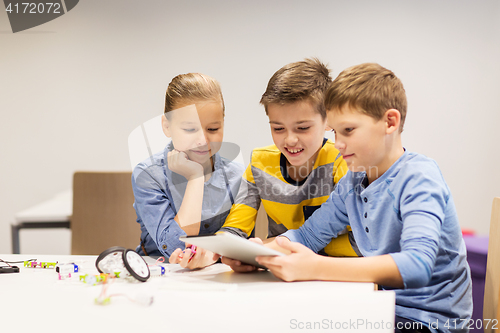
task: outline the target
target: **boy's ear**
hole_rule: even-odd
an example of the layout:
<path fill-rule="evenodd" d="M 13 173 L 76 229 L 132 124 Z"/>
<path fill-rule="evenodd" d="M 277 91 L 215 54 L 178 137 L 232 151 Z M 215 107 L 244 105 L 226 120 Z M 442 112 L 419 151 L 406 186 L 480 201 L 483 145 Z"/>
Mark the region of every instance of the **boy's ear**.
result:
<path fill-rule="evenodd" d="M 162 129 L 164 133 L 167 137 L 171 138 L 170 126 L 170 122 L 166 117 L 164 113 L 161 118 L 162 128 Z"/>
<path fill-rule="evenodd" d="M 399 130 L 401 119 L 401 115 L 398 109 L 390 109 L 388 110 L 387 110 L 384 116 L 384 117 L 386 124 L 386 134 L 391 134 L 395 131 Z"/>

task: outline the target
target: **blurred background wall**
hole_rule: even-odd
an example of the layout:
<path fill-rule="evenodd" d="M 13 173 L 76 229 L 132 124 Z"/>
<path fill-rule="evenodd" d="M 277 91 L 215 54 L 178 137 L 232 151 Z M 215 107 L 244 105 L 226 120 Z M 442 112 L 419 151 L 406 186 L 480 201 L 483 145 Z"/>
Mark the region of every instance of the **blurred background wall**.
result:
<path fill-rule="evenodd" d="M 180 1 L 82 0 L 75 8 L 60 18 L 26 31 L 13 34 L 5 11 L 0 12 L 0 253 L 11 253 L 10 226 L 16 213 L 71 188 L 72 175 L 75 170 L 129 170 L 127 136 L 134 128 L 162 112 L 165 88 L 175 75 L 188 72 L 203 72 L 221 81 L 226 104 L 225 140 L 240 144 L 246 164 L 252 148 L 272 143 L 267 117 L 258 102 L 272 74 L 285 64 L 314 56 L 329 64 L 333 78 L 346 67 L 364 62 L 377 62 L 395 72 L 405 85 L 409 106 L 403 141 L 406 148 L 426 155 L 437 161 L 452 191 L 462 227 L 474 229 L 480 234 L 488 234 L 492 198 L 500 195 L 499 125 L 500 121 L 500 2 L 495 0 L 470 1 L 458 0 L 428 1 L 333 1 L 244 1 L 200 0 Z M 69 253 L 69 230 L 23 230 L 21 234 L 21 253 Z"/>

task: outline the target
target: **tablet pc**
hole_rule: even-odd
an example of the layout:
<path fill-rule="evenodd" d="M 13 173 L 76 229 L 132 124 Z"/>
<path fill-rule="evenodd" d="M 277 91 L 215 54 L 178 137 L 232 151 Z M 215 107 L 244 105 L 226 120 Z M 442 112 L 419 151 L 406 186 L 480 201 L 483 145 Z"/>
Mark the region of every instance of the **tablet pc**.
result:
<path fill-rule="evenodd" d="M 187 243 L 195 245 L 226 257 L 238 260 L 244 263 L 250 264 L 258 267 L 265 268 L 257 263 L 255 259 L 256 256 L 283 256 L 284 254 L 275 250 L 271 249 L 238 236 L 223 232 L 218 234 L 212 235 L 186 236 L 182 236 L 178 239 Z"/>

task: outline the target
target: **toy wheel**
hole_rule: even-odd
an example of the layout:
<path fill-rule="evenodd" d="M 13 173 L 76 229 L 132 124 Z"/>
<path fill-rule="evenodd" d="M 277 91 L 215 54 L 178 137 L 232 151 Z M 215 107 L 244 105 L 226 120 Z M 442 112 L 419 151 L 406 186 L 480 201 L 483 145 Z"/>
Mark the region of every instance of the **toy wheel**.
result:
<path fill-rule="evenodd" d="M 100 273 L 114 273 L 112 272 L 106 272 L 102 264 L 104 259 L 108 257 L 108 255 L 112 255 L 112 256 L 116 257 L 122 254 L 126 249 L 123 247 L 118 246 L 114 246 L 102 252 L 98 257 L 95 264 L 97 269 Z"/>
<path fill-rule="evenodd" d="M 128 249 L 123 252 L 123 262 L 126 268 L 133 277 L 142 282 L 144 282 L 148 280 L 150 276 L 150 271 L 148 266 L 144 259 L 136 252 L 132 250 Z"/>

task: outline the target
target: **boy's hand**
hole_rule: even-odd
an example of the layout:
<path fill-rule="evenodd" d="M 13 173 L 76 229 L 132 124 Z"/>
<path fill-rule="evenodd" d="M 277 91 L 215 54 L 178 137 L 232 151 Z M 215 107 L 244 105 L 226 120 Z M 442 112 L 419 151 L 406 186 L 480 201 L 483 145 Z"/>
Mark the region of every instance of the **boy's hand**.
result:
<path fill-rule="evenodd" d="M 193 255 L 190 248 L 186 247 L 187 248 L 183 251 L 179 248 L 174 251 L 169 258 L 169 263 L 174 264 L 180 264 L 181 267 L 190 269 L 194 269 L 201 268 L 211 265 L 217 261 L 220 256 L 210 251 L 203 249 L 199 247 L 196 248 L 196 253 Z M 188 246 L 190 244 L 185 244 Z"/>
<path fill-rule="evenodd" d="M 226 257 L 222 257 L 221 262 L 229 266 L 234 271 L 238 273 L 245 273 L 254 271 L 258 269 L 256 266 L 250 265 L 242 262 L 238 260 L 231 259 Z"/>
<path fill-rule="evenodd" d="M 203 169 L 202 165 L 196 162 L 189 160 L 187 154 L 183 152 L 175 149 L 167 153 L 168 166 L 170 170 L 183 176 L 188 180 L 198 177 L 203 177 Z"/>
<path fill-rule="evenodd" d="M 260 256 L 256 258 L 257 262 L 262 265 L 267 267 L 275 276 L 285 281 L 290 281 L 311 280 L 318 279 L 315 272 L 318 267 L 318 258 L 320 257 L 308 248 L 299 243 L 292 242 L 284 237 L 278 237 L 276 241 L 278 245 L 287 250 L 291 251 L 290 255 L 280 257 L 280 256 L 273 257 L 265 256 Z"/>
<path fill-rule="evenodd" d="M 239 273 L 243 273 L 250 272 L 254 271 L 258 269 L 257 267 L 249 264 L 243 263 L 241 261 L 225 257 L 222 257 L 222 263 L 223 263 L 231 267 L 232 270 Z M 261 239 L 259 238 L 251 238 L 250 241 L 257 243 L 262 245 L 263 243 Z"/>

